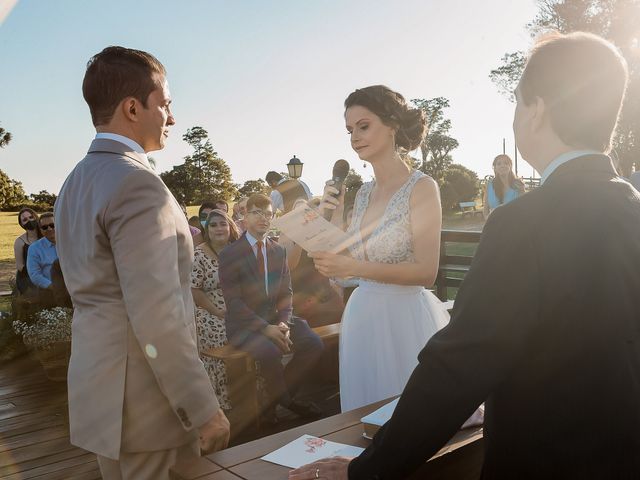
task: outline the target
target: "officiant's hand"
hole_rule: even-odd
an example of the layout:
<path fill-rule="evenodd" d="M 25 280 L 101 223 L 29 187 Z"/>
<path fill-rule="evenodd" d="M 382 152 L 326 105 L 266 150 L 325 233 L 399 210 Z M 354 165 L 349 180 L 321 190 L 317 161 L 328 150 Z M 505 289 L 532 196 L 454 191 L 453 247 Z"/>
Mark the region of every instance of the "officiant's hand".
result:
<path fill-rule="evenodd" d="M 352 257 L 325 252 L 313 252 L 308 254 L 314 261 L 316 269 L 323 275 L 327 277 L 333 277 L 344 278 L 355 275 L 354 269 L 356 261 Z"/>
<path fill-rule="evenodd" d="M 353 457 L 332 457 L 309 464 L 289 472 L 289 480 L 314 480 L 318 478 L 325 480 L 348 480 L 348 466 Z"/>
<path fill-rule="evenodd" d="M 223 449 L 228 446 L 230 435 L 230 424 L 221 407 L 210 420 L 199 428 L 199 437 L 200 449 L 206 454 L 215 452 Z"/>

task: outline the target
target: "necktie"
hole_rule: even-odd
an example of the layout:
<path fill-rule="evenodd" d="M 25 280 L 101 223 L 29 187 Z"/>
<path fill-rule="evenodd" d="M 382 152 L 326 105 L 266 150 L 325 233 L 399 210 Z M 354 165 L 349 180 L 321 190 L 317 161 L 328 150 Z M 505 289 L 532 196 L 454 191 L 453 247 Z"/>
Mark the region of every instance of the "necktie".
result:
<path fill-rule="evenodd" d="M 263 246 L 263 241 L 258 241 L 256 245 L 257 245 L 257 262 L 258 270 L 260 274 L 262 279 L 264 279 L 265 272 L 264 265 Z"/>

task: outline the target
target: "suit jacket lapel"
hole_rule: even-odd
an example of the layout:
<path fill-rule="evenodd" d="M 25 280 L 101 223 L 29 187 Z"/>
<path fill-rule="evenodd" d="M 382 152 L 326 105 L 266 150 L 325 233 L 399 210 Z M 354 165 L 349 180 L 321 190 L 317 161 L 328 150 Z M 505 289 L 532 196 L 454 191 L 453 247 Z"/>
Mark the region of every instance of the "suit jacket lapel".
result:
<path fill-rule="evenodd" d="M 277 285 L 279 278 L 278 274 L 279 272 L 279 264 L 276 252 L 273 246 L 272 240 L 266 239 L 267 264 L 268 272 L 267 276 L 268 278 L 268 286 L 269 284 L 268 292 L 270 298 L 274 296 L 278 290 Z"/>

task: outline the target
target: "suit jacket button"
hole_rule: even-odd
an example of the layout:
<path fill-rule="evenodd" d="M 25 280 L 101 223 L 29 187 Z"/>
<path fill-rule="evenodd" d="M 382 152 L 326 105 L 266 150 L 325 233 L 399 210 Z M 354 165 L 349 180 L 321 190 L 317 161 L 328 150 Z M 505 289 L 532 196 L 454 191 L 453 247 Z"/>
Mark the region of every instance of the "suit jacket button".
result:
<path fill-rule="evenodd" d="M 184 425 L 185 427 L 189 428 L 193 425 L 192 424 L 189 420 L 185 420 L 187 421 L 184 421 Z"/>

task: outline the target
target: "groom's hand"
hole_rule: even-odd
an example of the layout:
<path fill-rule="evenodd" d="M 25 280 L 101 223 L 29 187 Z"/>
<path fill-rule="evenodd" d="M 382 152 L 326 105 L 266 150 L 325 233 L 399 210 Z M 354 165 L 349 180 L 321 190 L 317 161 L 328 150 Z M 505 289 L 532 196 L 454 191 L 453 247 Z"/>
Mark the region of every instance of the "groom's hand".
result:
<path fill-rule="evenodd" d="M 230 424 L 221 407 L 210 420 L 199 428 L 200 449 L 206 454 L 221 450 L 228 446 L 230 435 Z"/>

